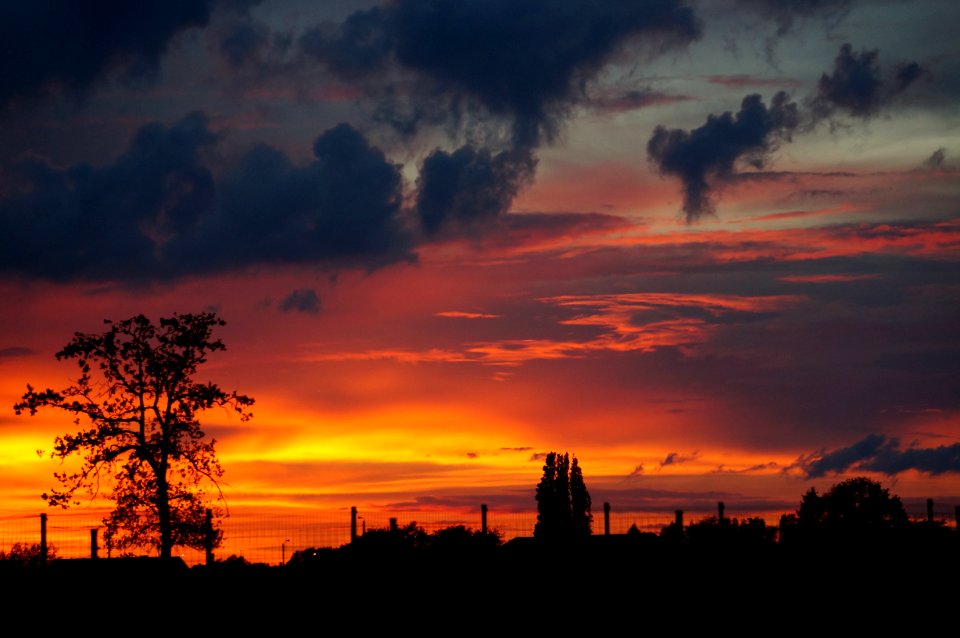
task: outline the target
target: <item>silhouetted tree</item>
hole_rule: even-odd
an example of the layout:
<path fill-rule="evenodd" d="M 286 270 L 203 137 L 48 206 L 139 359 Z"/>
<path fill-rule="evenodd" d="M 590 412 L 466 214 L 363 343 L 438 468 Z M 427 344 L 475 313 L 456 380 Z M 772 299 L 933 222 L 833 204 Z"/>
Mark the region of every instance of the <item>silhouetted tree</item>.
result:
<path fill-rule="evenodd" d="M 855 477 L 834 485 L 822 495 L 818 495 L 815 488 L 811 488 L 803 497 L 797 516 L 800 525 L 865 530 L 891 529 L 906 527 L 909 519 L 898 496 L 891 496 L 888 489 L 883 488 L 881 484 L 866 477 Z"/>
<path fill-rule="evenodd" d="M 226 349 L 223 343 L 212 336 L 213 329 L 225 323 L 211 312 L 163 317 L 156 326 L 143 314 L 117 323 L 106 321 L 108 328 L 103 334 L 77 334 L 56 356 L 58 360 L 75 359 L 82 373 L 76 383 L 64 389 L 35 391 L 31 386 L 14 407 L 18 414 L 25 410 L 34 415 L 39 408 L 52 407 L 76 415 L 75 423 L 90 422 L 86 429 L 56 438 L 51 456 L 62 460 L 76 454 L 84 460 L 78 472 L 54 473 L 62 487 L 42 496 L 52 506 L 69 507 L 79 489 L 87 488 L 94 497 L 102 481 L 111 484 L 115 510 L 105 519 L 109 543 L 115 548 L 154 545 L 163 557 L 169 557 L 175 544 L 199 548 L 209 539 L 204 512 L 211 502 L 200 485 L 207 478 L 216 488 L 223 471 L 216 457 L 213 440 L 206 439 L 198 418 L 200 412 L 219 405 L 237 411 L 242 422 L 248 420 L 253 399 L 193 378 L 210 353 Z M 219 529 L 213 535 L 214 544 L 219 543 Z"/>
<path fill-rule="evenodd" d="M 749 517 L 741 520 L 736 518 L 725 518 L 721 520 L 714 515 L 689 524 L 686 529 L 686 534 L 690 542 L 695 545 L 706 545 L 752 547 L 770 546 L 775 542 L 777 528 L 768 527 L 764 519 L 757 517 Z"/>
<path fill-rule="evenodd" d="M 909 525 L 909 519 L 898 496 L 891 494 L 877 482 L 865 477 L 856 477 L 838 483 L 822 494 L 818 494 L 815 488 L 810 488 L 803 496 L 797 513 L 781 516 L 779 528 L 781 543 L 800 544 L 839 540 L 862 541 L 888 537 L 891 533 L 903 530 Z"/>
<path fill-rule="evenodd" d="M 8 552 L 0 551 L 0 561 L 12 562 L 24 567 L 38 567 L 41 563 L 41 557 L 42 549 L 39 543 L 30 544 L 14 543 Z M 56 559 L 57 551 L 54 545 L 50 544 L 47 548 L 47 560 Z"/>
<path fill-rule="evenodd" d="M 583 479 L 581 470 L 575 456 L 572 471 L 569 455 L 550 452 L 546 455 L 543 474 L 537 488 L 538 516 L 534 532 L 535 537 L 545 539 L 562 539 L 590 535 L 592 516 L 590 512 L 591 500 Z"/>
<path fill-rule="evenodd" d="M 570 487 L 572 518 L 572 533 L 576 536 L 586 536 L 591 534 L 592 515 L 591 510 L 591 498 L 585 484 L 578 460 L 574 456 L 570 470 Z"/>

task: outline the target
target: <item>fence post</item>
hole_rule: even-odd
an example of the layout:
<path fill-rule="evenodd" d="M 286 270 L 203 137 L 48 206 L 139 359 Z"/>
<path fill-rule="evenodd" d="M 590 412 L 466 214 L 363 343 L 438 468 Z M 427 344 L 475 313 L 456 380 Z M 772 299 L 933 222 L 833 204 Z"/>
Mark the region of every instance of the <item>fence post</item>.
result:
<path fill-rule="evenodd" d="M 603 503 L 604 521 L 604 535 L 610 536 L 610 513 L 611 507 L 608 501 Z"/>
<path fill-rule="evenodd" d="M 351 510 L 350 537 L 351 544 L 357 540 L 357 507 L 352 505 Z"/>
<path fill-rule="evenodd" d="M 927 521 L 932 524 L 934 520 L 934 502 L 932 498 L 927 498 Z"/>
<path fill-rule="evenodd" d="M 677 528 L 681 531 L 683 530 L 683 510 L 679 509 L 675 511 L 675 524 Z"/>
<path fill-rule="evenodd" d="M 718 501 L 718 521 L 721 526 L 724 522 L 725 505 L 723 501 Z"/>
<path fill-rule="evenodd" d="M 40 513 L 41 532 L 40 553 L 40 562 L 41 566 L 46 566 L 48 555 L 47 532 L 47 513 Z"/>
<path fill-rule="evenodd" d="M 97 528 L 92 528 L 90 531 L 90 559 L 98 559 L 98 543 L 97 538 L 98 532 Z"/>
<path fill-rule="evenodd" d="M 393 532 L 397 532 L 398 530 L 398 521 L 396 517 L 391 517 L 389 520 L 390 531 Z"/>
<path fill-rule="evenodd" d="M 205 548 L 206 552 L 205 559 L 206 566 L 212 566 L 214 563 L 213 547 L 215 538 L 215 533 L 213 528 L 212 511 L 211 509 L 207 508 L 205 514 Z"/>
<path fill-rule="evenodd" d="M 487 520 L 488 506 L 485 504 L 481 504 L 481 533 L 485 536 L 488 532 L 488 525 Z"/>

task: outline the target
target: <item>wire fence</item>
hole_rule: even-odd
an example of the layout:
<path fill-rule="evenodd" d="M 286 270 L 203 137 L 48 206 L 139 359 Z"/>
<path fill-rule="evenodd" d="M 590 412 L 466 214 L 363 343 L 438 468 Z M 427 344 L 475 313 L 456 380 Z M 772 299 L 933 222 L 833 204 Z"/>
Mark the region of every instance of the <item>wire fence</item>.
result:
<path fill-rule="evenodd" d="M 233 507 L 230 516 L 222 519 L 223 541 L 214 553 L 218 559 L 236 556 L 255 563 L 280 564 L 287 561 L 297 551 L 313 548 L 335 548 L 349 543 L 351 532 L 351 513 L 348 509 L 268 512 L 257 509 L 245 509 Z M 105 557 L 109 554 L 103 544 L 103 518 L 107 511 L 54 511 L 47 514 L 47 542 L 51 556 L 62 558 L 82 558 L 91 556 L 91 530 L 98 530 L 98 556 Z M 357 533 L 362 534 L 369 530 L 390 528 L 392 518 L 400 528 L 412 524 L 430 533 L 459 524 L 477 531 L 482 528 L 480 506 L 474 509 L 405 511 L 357 510 Z M 16 544 L 25 547 L 40 543 L 40 515 L 0 514 L 0 552 L 10 552 Z M 614 508 L 609 514 L 610 534 L 625 534 L 634 525 L 639 531 L 658 533 L 675 520 L 676 512 L 619 511 Z M 503 540 L 532 536 L 537 516 L 536 511 L 505 511 L 489 510 L 487 516 L 488 529 L 499 534 Z M 727 510 L 725 516 L 738 518 L 759 517 L 772 527 L 777 525 L 783 512 L 766 512 L 740 513 Z M 204 551 L 178 547 L 176 551 L 189 566 L 204 563 Z M 933 518 L 956 528 L 955 512 L 936 510 Z M 683 514 L 687 525 L 717 513 L 695 511 Z M 596 535 L 604 532 L 604 515 L 594 513 L 593 530 Z M 928 512 L 908 512 L 913 521 L 927 520 Z"/>

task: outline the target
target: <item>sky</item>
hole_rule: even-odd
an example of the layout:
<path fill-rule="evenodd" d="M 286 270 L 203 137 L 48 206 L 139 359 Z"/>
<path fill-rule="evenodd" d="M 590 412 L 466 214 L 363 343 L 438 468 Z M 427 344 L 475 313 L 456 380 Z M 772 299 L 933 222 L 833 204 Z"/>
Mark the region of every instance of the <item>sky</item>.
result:
<path fill-rule="evenodd" d="M 231 506 L 251 508 L 453 508 L 488 502 L 493 509 L 530 509 L 546 451 L 574 452 L 595 502 L 609 501 L 618 509 L 674 510 L 727 502 L 728 513 L 795 509 L 803 492 L 858 475 L 869 475 L 906 499 L 960 503 L 960 126 L 960 5 L 950 0 L 695 1 L 441 0 L 417 1 L 173 0 L 155 2 L 5 2 L 0 10 L 0 478 L 0 509 L 34 512 L 59 465 L 48 456 L 54 437 L 75 427 L 64 414 L 15 415 L 12 407 L 27 387 L 64 387 L 77 376 L 73 364 L 53 357 L 75 332 L 102 332 L 104 320 L 213 310 L 228 323 L 218 333 L 226 345 L 202 370 L 203 379 L 256 398 L 250 423 L 215 409 L 201 418 L 226 471 L 223 490 Z"/>

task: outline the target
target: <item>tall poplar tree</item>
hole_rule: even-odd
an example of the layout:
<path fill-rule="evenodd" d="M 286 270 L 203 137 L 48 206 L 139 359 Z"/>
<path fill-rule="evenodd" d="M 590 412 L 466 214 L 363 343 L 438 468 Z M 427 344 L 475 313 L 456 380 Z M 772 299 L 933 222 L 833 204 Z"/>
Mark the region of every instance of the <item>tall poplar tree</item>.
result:
<path fill-rule="evenodd" d="M 586 536 L 590 534 L 592 517 L 590 512 L 591 500 L 583 479 L 582 472 L 577 460 L 574 456 L 571 466 L 570 455 L 566 453 L 562 454 L 550 451 L 546 456 L 542 476 L 536 491 L 536 499 L 538 503 L 538 519 L 533 533 L 536 538 L 554 540 Z"/>

